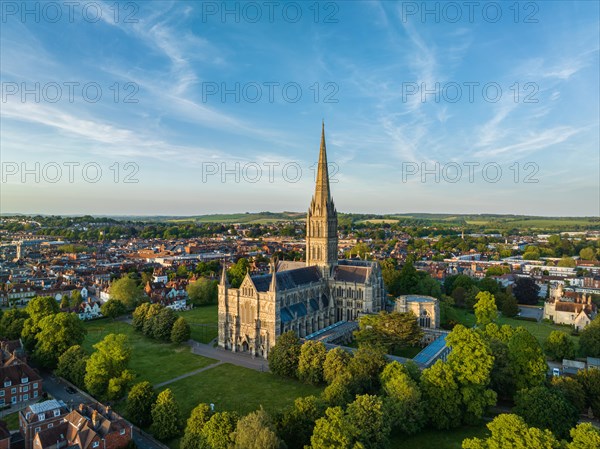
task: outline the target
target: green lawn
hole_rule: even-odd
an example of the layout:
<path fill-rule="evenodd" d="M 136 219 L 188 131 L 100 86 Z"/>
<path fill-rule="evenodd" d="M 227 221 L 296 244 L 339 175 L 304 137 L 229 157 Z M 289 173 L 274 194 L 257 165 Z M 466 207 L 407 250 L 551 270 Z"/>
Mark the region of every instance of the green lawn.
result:
<path fill-rule="evenodd" d="M 483 424 L 482 426 L 465 427 L 449 430 L 435 430 L 427 429 L 413 436 L 396 436 L 391 439 L 390 449 L 460 449 L 462 446 L 462 441 L 466 438 L 489 436 L 489 432 Z"/>
<path fill-rule="evenodd" d="M 208 305 L 206 306 L 197 306 L 189 311 L 178 312 L 179 315 L 185 318 L 190 325 L 192 339 L 204 343 L 208 343 L 212 340 L 217 337 L 218 333 L 217 325 L 218 321 L 218 305 Z"/>
<path fill-rule="evenodd" d="M 130 367 L 138 376 L 138 380 L 147 380 L 154 384 L 162 382 L 216 362 L 215 360 L 192 354 L 189 347 L 185 344 L 179 345 L 163 343 L 147 338 L 141 334 L 136 332 L 132 326 L 123 322 L 105 320 L 86 322 L 87 335 L 83 344 L 84 349 L 89 353 L 93 353 L 92 345 L 96 343 L 109 333 L 119 333 L 126 334 L 132 347 L 132 353 Z"/>
<path fill-rule="evenodd" d="M 183 418 L 189 417 L 191 410 L 201 402 L 214 403 L 216 411 L 235 411 L 241 414 L 246 414 L 257 409 L 262 405 L 267 411 L 272 412 L 281 410 L 292 403 L 298 397 L 321 394 L 321 388 L 307 385 L 295 380 L 278 377 L 270 373 L 261 372 L 229 364 L 224 364 L 165 386 L 172 390 L 180 406 Z"/>
<path fill-rule="evenodd" d="M 0 419 L 6 422 L 9 430 L 19 430 L 19 421 L 18 412 L 14 412 L 14 413 L 9 414 L 1 418 Z"/>

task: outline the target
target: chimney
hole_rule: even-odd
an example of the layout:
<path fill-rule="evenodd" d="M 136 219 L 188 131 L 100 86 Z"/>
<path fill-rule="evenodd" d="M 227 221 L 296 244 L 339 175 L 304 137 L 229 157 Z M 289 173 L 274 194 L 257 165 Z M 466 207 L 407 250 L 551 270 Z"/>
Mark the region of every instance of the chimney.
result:
<path fill-rule="evenodd" d="M 106 417 L 110 419 L 111 415 L 111 407 L 107 405 L 105 409 Z"/>
<path fill-rule="evenodd" d="M 92 413 L 91 419 L 92 421 L 93 427 L 96 428 L 99 421 L 98 416 L 98 411 L 94 409 Z"/>

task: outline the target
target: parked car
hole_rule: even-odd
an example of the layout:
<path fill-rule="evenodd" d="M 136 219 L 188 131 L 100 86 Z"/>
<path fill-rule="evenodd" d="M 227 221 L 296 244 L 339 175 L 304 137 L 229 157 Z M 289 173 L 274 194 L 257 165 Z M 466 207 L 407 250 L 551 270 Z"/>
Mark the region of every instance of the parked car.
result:
<path fill-rule="evenodd" d="M 559 368 L 554 368 L 553 367 L 552 372 L 553 377 L 557 377 L 561 375 L 560 370 Z"/>

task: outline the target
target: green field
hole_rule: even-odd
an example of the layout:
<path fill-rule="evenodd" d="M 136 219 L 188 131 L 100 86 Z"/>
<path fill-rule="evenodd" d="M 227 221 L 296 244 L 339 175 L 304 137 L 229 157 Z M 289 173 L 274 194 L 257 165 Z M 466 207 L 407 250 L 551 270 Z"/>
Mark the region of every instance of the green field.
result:
<path fill-rule="evenodd" d="M 297 397 L 321 394 L 321 389 L 295 380 L 278 377 L 270 373 L 261 372 L 229 364 L 224 364 L 165 386 L 172 390 L 180 406 L 184 418 L 188 417 L 192 409 L 201 402 L 214 403 L 216 411 L 235 411 L 241 414 L 246 414 L 257 409 L 262 405 L 269 412 L 279 411 L 291 404 Z M 268 364 L 265 360 L 265 370 Z"/>
<path fill-rule="evenodd" d="M 218 317 L 218 306 L 216 305 L 198 306 L 189 311 L 178 312 L 177 314 L 185 318 L 190 325 L 192 339 L 204 343 L 208 343 L 212 340 L 217 337 L 218 331 L 217 327 Z"/>
<path fill-rule="evenodd" d="M 456 429 L 448 430 L 433 430 L 427 429 L 413 436 L 396 436 L 391 439 L 390 449 L 461 449 L 463 439 L 477 437 L 481 438 L 489 435 L 488 429 L 483 426 L 467 426 Z"/>
<path fill-rule="evenodd" d="M 19 421 L 18 412 L 14 412 L 14 413 L 9 414 L 0 418 L 2 420 L 6 422 L 9 430 L 13 431 L 14 430 L 19 430 Z"/>
<path fill-rule="evenodd" d="M 192 354 L 189 347 L 184 344 L 180 345 L 161 343 L 150 339 L 135 331 L 131 325 L 123 322 L 104 320 L 89 322 L 85 324 L 88 333 L 82 346 L 89 353 L 93 353 L 92 345 L 96 343 L 109 333 L 117 333 L 126 334 L 132 347 L 132 353 L 130 367 L 138 376 L 138 381 L 147 380 L 153 384 L 160 383 L 211 364 L 216 362 L 215 360 Z"/>
<path fill-rule="evenodd" d="M 244 224 L 263 224 L 284 221 L 305 220 L 305 213 L 285 212 L 280 213 L 262 212 L 258 213 L 246 213 L 224 214 L 213 214 L 169 219 L 168 221 L 176 223 L 188 223 L 192 222 L 205 223 Z"/>

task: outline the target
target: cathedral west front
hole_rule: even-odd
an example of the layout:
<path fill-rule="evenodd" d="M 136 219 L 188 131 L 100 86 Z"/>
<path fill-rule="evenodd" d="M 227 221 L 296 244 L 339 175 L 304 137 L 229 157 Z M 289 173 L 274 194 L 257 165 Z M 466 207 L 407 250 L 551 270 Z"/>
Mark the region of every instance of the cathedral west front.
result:
<path fill-rule="evenodd" d="M 338 260 L 337 214 L 330 189 L 324 129 L 323 125 L 321 139 L 315 191 L 307 213 L 306 246 L 306 262 L 272 262 L 269 275 L 246 275 L 239 288 L 230 288 L 224 268 L 218 288 L 218 343 L 220 347 L 236 352 L 248 352 L 256 356 L 267 358 L 270 348 L 274 346 L 279 335 L 290 330 L 295 332 L 301 338 L 337 323 L 356 320 L 361 314 L 376 313 L 384 309 L 385 293 L 380 267 L 377 262 L 358 260 Z"/>

